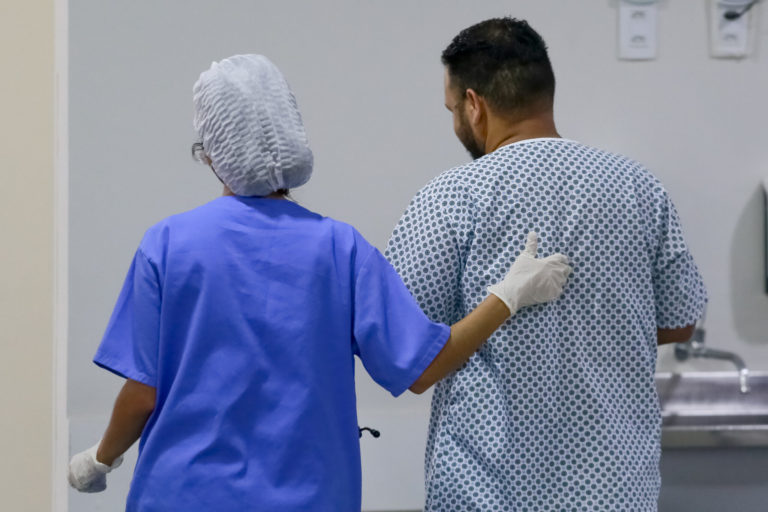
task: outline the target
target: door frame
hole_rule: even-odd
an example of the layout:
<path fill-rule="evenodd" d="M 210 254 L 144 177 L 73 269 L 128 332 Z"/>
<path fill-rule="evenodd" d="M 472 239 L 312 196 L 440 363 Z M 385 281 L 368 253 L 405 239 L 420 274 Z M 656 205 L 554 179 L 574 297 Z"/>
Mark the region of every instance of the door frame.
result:
<path fill-rule="evenodd" d="M 52 425 L 51 506 L 52 512 L 68 512 L 68 493 L 67 474 L 69 455 L 69 427 L 67 399 L 68 381 L 68 292 L 69 218 L 69 77 L 69 0 L 54 0 L 54 105 L 53 222 L 53 334 L 53 354 Z"/>

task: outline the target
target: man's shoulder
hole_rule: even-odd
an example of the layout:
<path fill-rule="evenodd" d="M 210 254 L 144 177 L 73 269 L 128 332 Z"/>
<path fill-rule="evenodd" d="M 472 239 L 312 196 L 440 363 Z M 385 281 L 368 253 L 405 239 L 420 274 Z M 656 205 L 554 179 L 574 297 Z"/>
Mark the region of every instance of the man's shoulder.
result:
<path fill-rule="evenodd" d="M 426 183 L 417 193 L 415 198 L 426 200 L 444 200 L 452 197 L 457 198 L 469 195 L 473 176 L 477 175 L 478 169 L 474 161 L 469 163 L 457 166 L 444 171 L 439 174 Z"/>
<path fill-rule="evenodd" d="M 630 157 L 618 152 L 611 151 L 594 146 L 575 142 L 574 151 L 590 156 L 593 161 L 634 174 L 652 177 L 652 175 L 646 166 L 640 162 Z"/>
<path fill-rule="evenodd" d="M 445 170 L 425 184 L 419 191 L 417 196 L 430 197 L 442 197 L 453 194 L 471 194 L 473 184 L 480 184 L 484 177 L 488 177 L 489 171 L 517 165 L 517 157 L 527 159 L 533 143 L 553 146 L 544 150 L 562 156 L 569 155 L 576 160 L 589 161 L 594 165 L 629 175 L 641 180 L 658 183 L 658 179 L 640 162 L 622 154 L 568 139 L 547 139 L 545 140 L 531 140 L 519 145 L 515 144 L 501 148 L 476 160 Z"/>
<path fill-rule="evenodd" d="M 620 184 L 631 193 L 638 205 L 649 213 L 655 214 L 667 206 L 670 200 L 669 193 L 660 179 L 642 163 L 623 154 L 581 144 L 584 155 L 594 168 L 593 178 L 604 182 L 608 178 L 608 183 Z"/>
<path fill-rule="evenodd" d="M 637 190 L 656 191 L 664 194 L 665 190 L 660 180 L 642 163 L 622 153 L 613 151 L 571 140 L 563 139 L 563 141 L 568 143 L 563 150 L 569 152 L 573 161 L 579 161 L 579 165 L 583 165 L 592 168 L 584 170 L 596 171 L 593 176 L 602 179 L 606 174 L 632 182 Z"/>

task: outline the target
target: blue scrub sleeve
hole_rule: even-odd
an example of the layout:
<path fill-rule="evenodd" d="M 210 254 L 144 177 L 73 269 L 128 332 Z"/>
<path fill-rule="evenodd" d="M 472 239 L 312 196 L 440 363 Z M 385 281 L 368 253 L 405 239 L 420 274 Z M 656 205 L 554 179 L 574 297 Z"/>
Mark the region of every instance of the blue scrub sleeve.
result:
<path fill-rule="evenodd" d="M 694 324 L 702 317 L 707 300 L 707 295 L 702 277 L 684 240 L 679 216 L 669 197 L 665 194 L 658 220 L 659 243 L 653 271 L 653 282 L 656 312 L 656 321 L 659 328 L 675 329 Z"/>
<path fill-rule="evenodd" d="M 158 273 L 155 267 L 139 248 L 134 257 L 104 336 L 94 358 L 94 363 L 116 374 L 151 386 L 156 387 L 159 342 L 160 304 L 161 297 Z"/>
<path fill-rule="evenodd" d="M 378 250 L 373 248 L 355 275 L 353 323 L 354 349 L 370 376 L 396 397 L 408 389 L 425 370 L 444 346 L 450 335 L 450 326 L 430 321 L 415 301 L 394 269 Z"/>

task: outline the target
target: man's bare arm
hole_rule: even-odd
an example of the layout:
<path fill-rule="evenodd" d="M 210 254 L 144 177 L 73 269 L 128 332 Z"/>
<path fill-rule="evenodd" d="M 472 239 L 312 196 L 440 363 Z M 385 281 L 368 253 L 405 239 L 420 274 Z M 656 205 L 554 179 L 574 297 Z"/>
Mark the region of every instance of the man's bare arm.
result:
<path fill-rule="evenodd" d="M 672 343 L 680 343 L 689 341 L 693 335 L 695 327 L 695 325 L 688 325 L 688 326 L 676 329 L 657 329 L 657 344 L 662 345 Z"/>

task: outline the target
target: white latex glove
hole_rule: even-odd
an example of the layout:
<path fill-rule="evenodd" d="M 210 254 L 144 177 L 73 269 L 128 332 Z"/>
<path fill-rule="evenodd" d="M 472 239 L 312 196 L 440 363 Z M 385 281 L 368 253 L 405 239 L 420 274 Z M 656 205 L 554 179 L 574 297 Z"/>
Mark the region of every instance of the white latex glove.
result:
<path fill-rule="evenodd" d="M 568 263 L 567 257 L 558 253 L 542 259 L 537 259 L 538 237 L 537 232 L 530 232 L 525 249 L 518 257 L 503 280 L 496 284 L 488 287 L 488 291 L 494 294 L 506 304 L 512 316 L 520 309 L 530 305 L 547 302 L 557 299 L 563 292 L 564 286 L 572 270 Z"/>
<path fill-rule="evenodd" d="M 70 462 L 69 467 L 68 479 L 71 486 L 80 492 L 93 493 L 104 491 L 107 487 L 106 482 L 106 474 L 120 466 L 123 460 L 122 456 L 118 457 L 112 465 L 112 467 L 97 461 L 96 456 L 97 450 L 100 443 L 84 451 L 73 456 Z"/>

